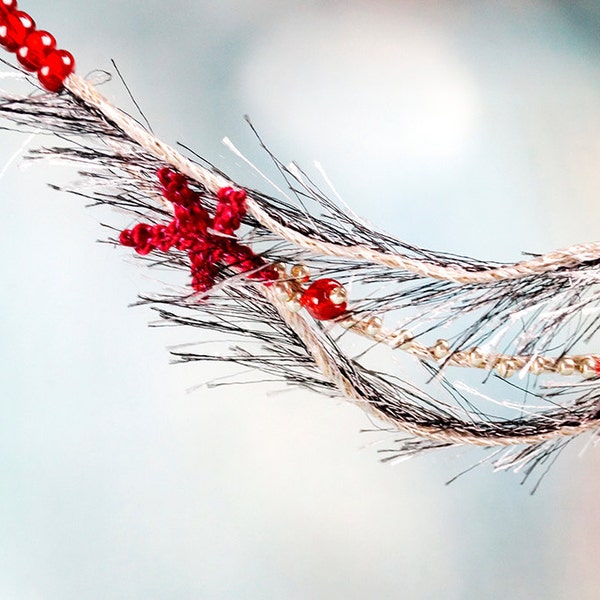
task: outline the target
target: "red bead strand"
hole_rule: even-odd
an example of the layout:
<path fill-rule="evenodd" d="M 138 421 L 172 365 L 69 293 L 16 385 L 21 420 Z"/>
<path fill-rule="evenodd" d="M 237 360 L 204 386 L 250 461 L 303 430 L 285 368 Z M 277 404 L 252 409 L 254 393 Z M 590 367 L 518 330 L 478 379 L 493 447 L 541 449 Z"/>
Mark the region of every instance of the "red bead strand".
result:
<path fill-rule="evenodd" d="M 41 67 L 45 59 L 56 47 L 56 41 L 53 35 L 48 32 L 41 30 L 37 30 L 30 33 L 27 37 L 24 44 L 17 51 L 17 58 L 19 62 L 26 70 L 34 72 L 38 71 Z"/>
<path fill-rule="evenodd" d="M 35 23 L 31 17 L 26 13 L 21 11 L 14 11 L 8 13 L 5 19 L 0 25 L 0 46 L 11 52 L 16 52 L 24 43 L 27 37 L 35 28 Z"/>
<path fill-rule="evenodd" d="M 27 13 L 17 10 L 17 0 L 0 0 L 0 46 L 11 52 L 16 53 L 19 63 L 28 71 L 37 72 L 40 83 L 47 91 L 58 92 L 63 88 L 65 80 L 75 71 L 75 61 L 73 57 L 68 51 L 56 48 L 56 41 L 53 35 L 46 31 L 36 29 L 35 22 Z"/>
<path fill-rule="evenodd" d="M 75 60 L 71 53 L 62 49 L 51 51 L 47 56 L 46 56 L 38 72 L 38 78 L 42 86 L 48 91 L 53 92 L 57 92 L 61 90 L 67 77 L 73 73 L 75 69 Z"/>

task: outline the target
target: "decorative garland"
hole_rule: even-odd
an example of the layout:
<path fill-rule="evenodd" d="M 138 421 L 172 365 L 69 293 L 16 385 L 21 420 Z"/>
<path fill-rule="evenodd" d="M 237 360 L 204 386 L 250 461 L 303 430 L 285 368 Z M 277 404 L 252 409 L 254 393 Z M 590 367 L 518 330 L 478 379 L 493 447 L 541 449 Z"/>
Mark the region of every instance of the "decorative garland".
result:
<path fill-rule="evenodd" d="M 57 47 L 53 34 L 37 29 L 32 17 L 18 9 L 16 0 L 0 0 L 0 45 L 16 55 L 20 67 L 36 75 L 43 91 L 24 97 L 0 97 L 0 114 L 19 128 L 42 129 L 74 143 L 31 152 L 30 158 L 53 156 L 88 168 L 81 174 L 101 184 L 88 197 L 130 213 L 137 223 L 121 230 L 114 242 L 133 249 L 151 265 L 186 271 L 188 290 L 180 295 L 145 298 L 165 321 L 238 336 L 241 342 L 226 355 L 176 354 L 182 361 L 217 360 L 233 362 L 261 370 L 286 383 L 355 402 L 389 429 L 403 433 L 386 452 L 386 459 L 403 458 L 428 449 L 469 444 L 487 447 L 508 447 L 504 454 L 492 454 L 495 467 L 532 469 L 558 451 L 574 436 L 599 429 L 600 409 L 599 383 L 600 355 L 574 351 L 595 334 L 599 323 L 600 243 L 581 244 L 513 264 L 493 264 L 414 247 L 373 229 L 340 209 L 296 166 L 286 166 L 270 155 L 297 203 L 238 186 L 212 167 L 192 161 L 163 142 L 104 98 L 90 82 L 76 76 L 73 55 Z M 477 404 L 478 393 L 451 379 L 452 366 L 484 371 L 483 392 L 491 374 L 505 379 L 517 373 L 526 396 L 543 405 L 535 409 L 521 404 L 515 417 L 496 418 Z M 360 351 L 355 357 L 344 346 L 347 336 L 356 334 L 375 347 L 388 347 L 416 357 L 440 389 L 430 395 L 427 382 L 418 386 L 367 366 Z M 452 337 L 435 336 L 436 329 L 451 324 L 456 332 Z M 559 382 L 543 383 L 547 373 L 570 377 Z M 315 208 L 310 214 L 303 208 L 308 202 Z M 398 327 L 384 326 L 395 319 Z"/>

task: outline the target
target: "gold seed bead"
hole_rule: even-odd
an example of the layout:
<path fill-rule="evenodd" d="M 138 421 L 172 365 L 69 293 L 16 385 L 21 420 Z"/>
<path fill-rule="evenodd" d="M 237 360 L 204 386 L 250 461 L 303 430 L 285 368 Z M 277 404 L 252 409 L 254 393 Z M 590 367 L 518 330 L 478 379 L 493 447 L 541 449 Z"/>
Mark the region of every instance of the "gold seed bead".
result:
<path fill-rule="evenodd" d="M 334 305 L 341 305 L 347 302 L 348 297 L 346 289 L 342 285 L 333 289 L 329 294 L 329 298 Z"/>
<path fill-rule="evenodd" d="M 400 348 L 403 350 L 409 350 L 414 341 L 414 336 L 411 332 L 407 330 L 405 335 L 403 339 L 404 341 L 400 343 Z"/>
<path fill-rule="evenodd" d="M 540 375 L 545 370 L 543 365 L 539 358 L 535 358 L 530 364 L 528 369 L 531 374 L 536 375 Z"/>
<path fill-rule="evenodd" d="M 357 326 L 357 325 L 361 322 L 355 318 L 357 317 L 351 317 L 345 319 L 338 322 L 338 324 L 344 328 L 349 329 L 351 329 Z"/>
<path fill-rule="evenodd" d="M 581 373 L 584 378 L 591 378 L 597 376 L 596 367 L 596 361 L 591 358 L 587 358 L 582 360 L 579 365 L 579 369 Z"/>
<path fill-rule="evenodd" d="M 414 339 L 414 335 L 408 330 L 402 329 L 393 332 L 387 339 L 387 342 L 393 350 L 399 348 L 406 351 Z"/>
<path fill-rule="evenodd" d="M 369 336 L 375 336 L 381 330 L 382 326 L 382 321 L 379 317 L 371 316 L 364 320 L 363 322 L 366 332 Z"/>
<path fill-rule="evenodd" d="M 435 344 L 432 349 L 433 354 L 435 358 L 440 359 L 444 358 L 449 354 L 450 350 L 450 346 L 447 340 L 439 339 Z"/>
<path fill-rule="evenodd" d="M 272 268 L 278 273 L 279 277 L 283 279 L 287 276 L 287 271 L 285 265 L 281 263 L 273 263 Z"/>
<path fill-rule="evenodd" d="M 575 371 L 575 361 L 572 359 L 566 357 L 561 359 L 557 363 L 557 368 L 556 366 L 557 371 L 560 375 L 567 376 L 572 375 Z"/>
<path fill-rule="evenodd" d="M 471 366 L 478 368 L 482 368 L 486 366 L 487 362 L 486 357 L 484 353 L 481 349 L 476 347 L 469 352 L 468 359 Z"/>
<path fill-rule="evenodd" d="M 305 283 L 309 281 L 310 277 L 310 270 L 305 265 L 299 264 L 295 264 L 297 265 L 292 266 L 290 273 L 292 278 L 297 280 L 300 282 Z"/>
<path fill-rule="evenodd" d="M 276 295 L 279 300 L 286 302 L 290 301 L 293 298 L 294 294 L 290 285 L 286 282 L 281 282 L 275 284 Z"/>
<path fill-rule="evenodd" d="M 286 303 L 288 310 L 293 313 L 298 313 L 302 309 L 302 305 L 300 301 L 301 297 L 300 293 L 295 293 Z"/>
<path fill-rule="evenodd" d="M 496 368 L 499 375 L 504 378 L 508 378 L 512 376 L 514 372 L 513 364 L 510 360 L 502 359 L 496 364 Z"/>

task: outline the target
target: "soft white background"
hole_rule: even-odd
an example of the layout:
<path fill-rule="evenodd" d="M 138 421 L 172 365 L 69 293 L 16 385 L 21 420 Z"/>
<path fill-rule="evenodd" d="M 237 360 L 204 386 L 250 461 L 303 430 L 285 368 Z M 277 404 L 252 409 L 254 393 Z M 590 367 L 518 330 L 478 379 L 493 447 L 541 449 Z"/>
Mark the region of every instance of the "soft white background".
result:
<path fill-rule="evenodd" d="M 155 282 L 121 250 L 95 243 L 104 235 L 94 210 L 85 209 L 79 199 L 50 192 L 44 183 L 69 180 L 74 173 L 51 165 L 24 166 L 16 160 L 0 181 L 3 216 L 0 243 L 0 598 L 9 600 L 258 598 L 547 599 L 597 599 L 600 517 L 597 512 L 599 452 L 592 447 L 580 458 L 575 447 L 562 456 L 533 498 L 513 474 L 492 474 L 485 466 L 446 488 L 445 481 L 483 456 L 477 452 L 436 454 L 392 468 L 381 464 L 360 429 L 370 425 L 361 412 L 345 403 L 257 386 L 187 391 L 216 375 L 214 366 L 169 366 L 168 345 L 198 339 L 198 332 L 149 329 L 150 311 L 126 306 Z M 271 147 L 284 161 L 295 159 L 308 168 L 319 159 L 348 203 L 358 212 L 411 243 L 498 260 L 518 259 L 520 250 L 542 251 L 597 237 L 600 148 L 600 10 L 598 2 L 507 1 L 503 2 L 222 0 L 127 3 L 23 0 L 22 7 L 76 55 L 81 76 L 114 58 L 159 136 L 170 142 L 183 141 L 248 185 L 261 185 L 219 142 L 227 134 L 258 164 L 267 165 L 241 116 L 247 112 Z M 24 138 L 1 131 L 0 166 L 17 151 Z M 116 81 L 103 91 L 129 109 L 123 87 Z"/>

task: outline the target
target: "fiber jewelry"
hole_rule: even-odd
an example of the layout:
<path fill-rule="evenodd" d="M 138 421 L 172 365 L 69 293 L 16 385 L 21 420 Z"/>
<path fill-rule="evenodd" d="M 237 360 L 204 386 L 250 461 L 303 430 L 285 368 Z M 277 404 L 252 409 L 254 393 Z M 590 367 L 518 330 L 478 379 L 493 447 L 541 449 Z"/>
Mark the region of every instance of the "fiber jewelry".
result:
<path fill-rule="evenodd" d="M 398 460 L 435 448 L 469 445 L 498 449 L 488 456 L 497 469 L 522 469 L 526 474 L 558 453 L 574 437 L 587 432 L 596 435 L 600 417 L 600 353 L 589 346 L 599 326 L 600 242 L 581 244 L 511 264 L 491 263 L 416 247 L 378 231 L 341 209 L 297 165 L 285 165 L 265 147 L 287 187 L 284 197 L 275 198 L 237 184 L 209 164 L 188 158 L 162 141 L 103 97 L 91 82 L 75 74 L 75 59 L 12 0 L 0 0 L 0 46 L 16 55 L 19 67 L 36 76 L 39 86 L 29 96 L 0 98 L 0 115 L 17 129 L 55 133 L 61 144 L 32 151 L 29 159 L 60 158 L 79 167 L 93 189 L 85 195 L 95 203 L 116 207 L 113 243 L 138 255 L 148 267 L 181 273 L 181 295 L 141 296 L 167 322 L 233 336 L 240 341 L 225 354 L 174 353 L 179 361 L 227 361 L 262 371 L 274 380 L 332 397 L 344 397 L 370 414 L 381 429 L 395 432 L 389 448 L 381 450 L 384 460 Z M 383 351 L 419 362 L 423 370 L 422 381 L 413 383 L 403 380 L 400 367 L 375 367 L 371 355 Z M 510 385 L 523 389 L 524 401 L 517 406 L 496 408 L 487 399 L 491 382 L 512 378 Z M 466 385 L 460 378 L 475 373 L 477 383 Z"/>

